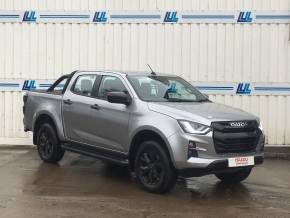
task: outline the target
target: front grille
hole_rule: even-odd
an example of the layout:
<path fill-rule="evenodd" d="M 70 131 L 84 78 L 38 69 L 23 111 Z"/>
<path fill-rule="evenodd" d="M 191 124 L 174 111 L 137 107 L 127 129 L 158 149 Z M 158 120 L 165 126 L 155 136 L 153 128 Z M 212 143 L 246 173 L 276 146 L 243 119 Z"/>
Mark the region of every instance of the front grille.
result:
<path fill-rule="evenodd" d="M 251 152 L 255 151 L 258 142 L 261 134 L 261 130 L 259 129 L 257 121 L 234 121 L 237 122 L 245 122 L 248 124 L 242 127 L 238 126 L 235 127 L 231 126 L 232 121 L 230 122 L 212 122 L 213 133 L 213 137 L 216 153 L 236 153 Z"/>

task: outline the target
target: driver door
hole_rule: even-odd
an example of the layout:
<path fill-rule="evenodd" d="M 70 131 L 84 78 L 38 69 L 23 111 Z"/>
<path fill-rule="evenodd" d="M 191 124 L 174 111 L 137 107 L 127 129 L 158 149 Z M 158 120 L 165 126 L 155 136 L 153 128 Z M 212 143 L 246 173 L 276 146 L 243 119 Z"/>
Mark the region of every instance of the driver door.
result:
<path fill-rule="evenodd" d="M 94 104 L 98 105 L 98 109 L 92 110 L 92 118 L 93 122 L 91 132 L 95 139 L 94 142 L 99 146 L 117 151 L 126 152 L 127 145 L 128 141 L 128 127 L 130 115 L 131 108 L 130 104 L 129 106 L 122 104 L 111 103 L 107 101 L 107 93 L 113 91 L 122 91 L 128 93 L 127 88 L 123 79 L 117 75 L 103 75 L 96 95 L 96 99 L 94 99 Z"/>

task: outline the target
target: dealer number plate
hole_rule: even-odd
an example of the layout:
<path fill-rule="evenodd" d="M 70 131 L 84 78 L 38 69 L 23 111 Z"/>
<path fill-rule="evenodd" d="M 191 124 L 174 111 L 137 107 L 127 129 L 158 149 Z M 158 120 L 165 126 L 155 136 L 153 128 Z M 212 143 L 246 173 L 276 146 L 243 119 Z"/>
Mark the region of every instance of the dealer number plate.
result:
<path fill-rule="evenodd" d="M 246 157 L 239 157 L 229 158 L 228 161 L 228 167 L 236 167 L 249 166 L 254 165 L 254 156 L 248 156 Z"/>

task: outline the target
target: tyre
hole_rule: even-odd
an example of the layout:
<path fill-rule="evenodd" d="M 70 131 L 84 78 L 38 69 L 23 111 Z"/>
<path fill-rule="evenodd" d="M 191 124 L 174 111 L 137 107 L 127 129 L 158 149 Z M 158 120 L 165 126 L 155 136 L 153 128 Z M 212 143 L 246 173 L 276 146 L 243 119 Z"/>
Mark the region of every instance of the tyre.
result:
<path fill-rule="evenodd" d="M 137 152 L 135 159 L 135 172 L 137 181 L 142 188 L 147 191 L 154 193 L 164 193 L 170 191 L 174 187 L 176 180 L 177 176 L 175 168 L 171 164 L 169 156 L 159 143 L 155 141 L 144 141 L 140 146 Z"/>
<path fill-rule="evenodd" d="M 250 174 L 252 170 L 252 168 L 244 168 L 246 169 L 242 169 L 236 172 L 230 173 L 222 173 L 216 174 L 216 177 L 222 181 L 222 182 L 227 183 L 238 183 L 246 179 Z"/>
<path fill-rule="evenodd" d="M 44 123 L 40 128 L 37 134 L 37 147 L 38 153 L 41 159 L 45 162 L 52 163 L 56 163 L 60 161 L 64 155 L 64 151 L 61 147 L 55 131 L 51 124 L 47 123 Z"/>

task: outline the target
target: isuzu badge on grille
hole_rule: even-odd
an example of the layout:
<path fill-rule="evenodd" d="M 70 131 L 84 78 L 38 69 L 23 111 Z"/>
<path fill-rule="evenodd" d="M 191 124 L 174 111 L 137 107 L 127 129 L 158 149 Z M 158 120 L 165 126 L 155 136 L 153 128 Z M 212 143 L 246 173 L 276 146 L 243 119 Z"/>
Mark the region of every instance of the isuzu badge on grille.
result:
<path fill-rule="evenodd" d="M 246 122 L 231 122 L 230 125 L 232 127 L 245 127 L 249 124 Z"/>

